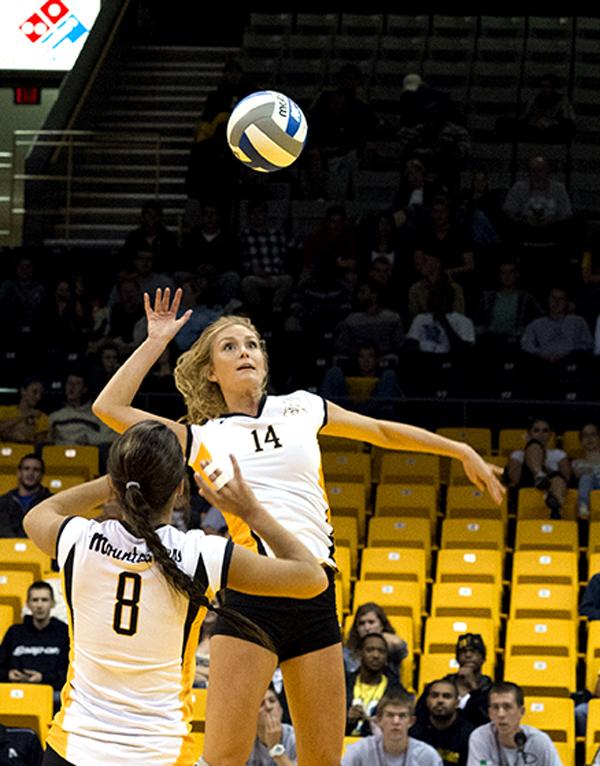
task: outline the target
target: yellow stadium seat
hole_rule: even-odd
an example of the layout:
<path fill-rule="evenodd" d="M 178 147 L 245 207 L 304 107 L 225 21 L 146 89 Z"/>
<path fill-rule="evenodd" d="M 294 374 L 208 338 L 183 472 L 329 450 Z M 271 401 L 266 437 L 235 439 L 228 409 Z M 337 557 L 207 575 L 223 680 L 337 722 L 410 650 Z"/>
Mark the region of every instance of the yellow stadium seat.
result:
<path fill-rule="evenodd" d="M 396 519 L 392 517 L 374 517 L 370 518 L 368 532 L 368 547 L 387 547 L 420 548 L 426 551 L 427 572 L 429 572 L 431 545 L 431 525 L 429 519 L 408 517 L 401 519 Z"/>
<path fill-rule="evenodd" d="M 360 580 L 370 580 L 374 579 L 407 581 L 418 583 L 424 594 L 425 590 L 426 568 L 426 554 L 423 549 L 409 548 L 392 548 L 375 547 L 363 549 L 360 574 Z"/>
<path fill-rule="evenodd" d="M 506 656 L 556 656 L 577 658 L 577 634 L 578 622 L 564 619 L 509 619 L 507 623 L 507 630 L 505 646 Z"/>
<path fill-rule="evenodd" d="M 345 546 L 350 549 L 351 561 L 351 568 L 352 572 L 357 572 L 358 550 L 358 521 L 356 517 L 332 514 L 330 521 L 334 531 L 334 541 L 336 546 Z"/>
<path fill-rule="evenodd" d="M 500 621 L 500 600 L 501 590 L 498 586 L 488 583 L 474 583 L 465 584 L 461 583 L 434 583 L 432 591 L 431 617 L 451 617 L 455 618 L 480 617 L 492 619 L 497 627 Z"/>
<path fill-rule="evenodd" d="M 492 437 L 490 428 L 466 427 L 446 427 L 439 428 L 435 431 L 442 436 L 458 441 L 465 442 L 482 455 L 490 455 L 492 451 Z"/>
<path fill-rule="evenodd" d="M 13 623 L 21 622 L 21 616 L 24 602 L 26 601 L 28 588 L 33 582 L 33 575 L 31 571 L 21 571 L 0 569 L 0 604 L 7 605 L 13 609 Z"/>
<path fill-rule="evenodd" d="M 24 456 L 35 452 L 35 446 L 32 444 L 24 444 L 8 442 L 0 443 L 0 473 L 10 473 L 13 477 L 13 487 L 15 483 L 14 477 L 20 461 Z"/>
<path fill-rule="evenodd" d="M 450 469 L 449 484 L 452 486 L 473 486 L 471 481 L 464 470 L 463 464 L 458 460 L 452 460 L 450 464 Z M 494 456 L 487 453 L 484 457 L 486 462 L 495 465 L 502 467 L 506 466 L 506 459 L 501 456 Z"/>
<path fill-rule="evenodd" d="M 528 433 L 526 429 L 516 429 L 508 428 L 506 429 L 501 429 L 499 433 L 499 447 L 498 451 L 500 455 L 507 456 L 512 452 L 516 450 L 523 450 L 529 438 Z M 556 436 L 552 431 L 548 443 L 548 447 L 553 449 L 556 445 Z"/>
<path fill-rule="evenodd" d="M 505 498 L 500 506 L 495 503 L 489 494 L 480 490 L 471 484 L 467 486 L 450 486 L 447 493 L 446 504 L 446 518 L 474 518 L 486 520 L 499 520 L 506 524 L 507 516 L 507 502 Z"/>
<path fill-rule="evenodd" d="M 577 619 L 577 608 L 578 590 L 577 586 L 545 584 L 533 583 L 535 584 L 521 584 L 511 588 L 510 609 L 509 619 L 554 619 L 573 620 Z"/>
<path fill-rule="evenodd" d="M 544 493 L 534 488 L 521 488 L 518 493 L 517 516 L 518 521 L 529 519 L 536 519 L 545 520 L 549 519 L 550 511 L 544 501 Z M 577 517 L 577 490 L 568 488 L 561 516 L 566 520 L 575 520 Z"/>
<path fill-rule="evenodd" d="M 378 378 L 373 376 L 367 376 L 363 377 L 357 376 L 346 376 L 345 381 L 349 399 L 354 402 L 363 402 L 369 398 L 373 392 L 378 382 Z"/>
<path fill-rule="evenodd" d="M 5 726 L 30 728 L 35 729 L 44 745 L 53 714 L 53 687 L 45 684 L 28 684 L 0 683 L 0 719 Z"/>
<path fill-rule="evenodd" d="M 384 483 L 416 485 L 414 484 L 423 484 L 438 487 L 440 482 L 440 464 L 439 457 L 427 454 L 410 452 L 382 451 L 379 463 L 378 481 Z"/>
<path fill-rule="evenodd" d="M 15 476 L 13 472 L 9 473 L 0 473 L 0 495 L 4 495 L 14 489 L 17 485 L 17 481 Z"/>
<path fill-rule="evenodd" d="M 522 520 L 516 526 L 516 537 L 515 550 L 570 551 L 578 551 L 579 545 L 577 523 L 573 521 L 563 520 Z"/>
<path fill-rule="evenodd" d="M 51 560 L 49 556 L 45 554 L 30 540 L 26 538 L 0 538 L 0 567 L 4 570 L 31 571 L 34 580 L 41 580 L 44 572 L 49 571 L 51 567 Z"/>
<path fill-rule="evenodd" d="M 14 609 L 11 605 L 5 604 L 0 604 L 0 642 L 8 629 L 12 625 L 15 623 L 15 618 Z"/>
<path fill-rule="evenodd" d="M 192 754 L 195 762 L 201 757 L 203 753 L 204 741 L 204 732 L 192 732 L 191 736 L 193 741 Z"/>
<path fill-rule="evenodd" d="M 43 483 L 50 491 L 53 494 L 72 487 L 85 483 L 86 479 L 81 475 L 59 475 L 47 474 L 44 478 Z"/>
<path fill-rule="evenodd" d="M 322 464 L 324 476 L 327 483 L 341 482 L 356 482 L 363 483 L 366 489 L 370 491 L 371 477 L 371 460 L 370 455 L 360 452 L 353 452 L 345 451 L 339 452 L 330 451 L 322 453 Z"/>
<path fill-rule="evenodd" d="M 97 477 L 99 473 L 99 450 L 97 446 L 89 445 L 84 446 L 74 445 L 45 445 L 42 450 L 42 457 L 45 463 L 47 473 L 61 475 L 81 475 L 87 480 Z"/>
<path fill-rule="evenodd" d="M 563 742 L 553 742 L 554 745 L 559 757 L 562 766 L 575 766 L 575 748 L 570 744 Z"/>
<path fill-rule="evenodd" d="M 537 657 L 512 655 L 505 658 L 504 678 L 520 685 L 523 689 L 525 695 L 530 696 L 568 697 L 576 687 L 576 660 L 568 657 L 559 657 L 551 656 Z"/>
<path fill-rule="evenodd" d="M 594 698 L 589 701 L 587 723 L 585 746 L 585 762 L 590 765 L 593 762 L 595 754 L 600 750 L 600 698 Z"/>
<path fill-rule="evenodd" d="M 513 559 L 513 570 L 512 583 L 513 587 L 519 584 L 534 583 L 544 583 L 570 585 L 576 585 L 579 579 L 578 566 L 578 554 L 573 551 L 538 551 L 522 550 L 515 552 Z"/>
<path fill-rule="evenodd" d="M 537 697 L 529 696 L 525 700 L 525 713 L 522 719 L 523 723 L 544 731 L 556 743 L 563 743 L 571 747 L 574 753 L 575 747 L 574 700 L 567 698 Z"/>
<path fill-rule="evenodd" d="M 191 724 L 193 733 L 200 732 L 204 732 L 206 715 L 207 689 L 199 688 L 194 688 L 192 692 L 192 715 Z"/>
<path fill-rule="evenodd" d="M 479 618 L 467 617 L 463 618 L 443 617 L 428 617 L 426 621 L 423 651 L 428 654 L 455 654 L 457 641 L 460 635 L 467 633 L 477 633 L 481 635 L 485 645 L 487 657 L 492 666 L 495 664 L 496 634 L 496 627 L 492 619 L 486 618 Z"/>
<path fill-rule="evenodd" d="M 338 437 L 328 436 L 323 434 L 319 434 L 318 439 L 319 445 L 322 452 L 327 452 L 331 451 L 336 452 L 344 451 L 349 452 L 361 452 L 365 451 L 365 448 L 370 448 L 370 445 L 360 441 Z"/>
<path fill-rule="evenodd" d="M 445 518 L 442 524 L 441 548 L 451 548 L 487 550 L 504 550 L 505 527 L 502 521 L 497 519 L 463 518 Z"/>
<path fill-rule="evenodd" d="M 375 504 L 375 516 L 391 516 L 402 518 L 411 517 L 428 518 L 434 526 L 437 519 L 437 489 L 432 486 L 413 484 L 388 484 L 380 483 L 377 488 Z"/>
<path fill-rule="evenodd" d="M 593 693 L 600 671 L 600 621 L 590 621 L 586 624 L 588 630 L 586 656 L 585 664 L 586 668 L 586 688 Z"/>
<path fill-rule="evenodd" d="M 335 559 L 338 566 L 342 585 L 344 611 L 349 611 L 350 605 L 350 601 L 351 583 L 353 575 L 351 563 L 351 552 L 349 546 L 336 546 Z"/>
<path fill-rule="evenodd" d="M 361 741 L 362 738 L 358 736 L 356 737 L 350 736 L 346 736 L 345 738 L 344 736 L 343 750 L 342 755 L 345 754 L 346 750 L 347 750 L 348 746 Z"/>
<path fill-rule="evenodd" d="M 418 686 L 418 695 L 422 693 L 426 685 L 432 681 L 457 672 L 458 668 L 458 664 L 454 654 L 447 654 L 437 653 L 435 654 L 422 654 L 419 663 Z"/>
<path fill-rule="evenodd" d="M 600 490 L 592 490 L 590 494 L 590 519 L 592 522 L 600 520 Z"/>
<path fill-rule="evenodd" d="M 600 520 L 597 521 L 593 520 L 589 525 L 588 557 L 591 557 L 595 553 L 600 553 Z"/>
<path fill-rule="evenodd" d="M 441 583 L 458 582 L 463 583 L 476 582 L 493 583 L 501 588 L 503 577 L 503 554 L 498 550 L 480 550 L 442 549 L 438 551 L 436 571 L 436 581 Z"/>
<path fill-rule="evenodd" d="M 561 447 L 566 452 L 570 459 L 580 458 L 584 455 L 584 451 L 580 441 L 580 432 L 577 430 L 569 430 L 564 432 L 561 437 Z"/>
<path fill-rule="evenodd" d="M 423 593 L 418 583 L 387 580 L 358 580 L 355 585 L 353 600 L 353 613 L 362 604 L 369 602 L 375 602 L 383 608 L 388 616 L 393 615 L 409 616 L 413 621 L 415 645 L 418 645 L 421 622 L 421 605 L 423 601 Z"/>
<path fill-rule="evenodd" d="M 338 574 L 335 579 L 335 597 L 336 613 L 339 625 L 343 625 L 344 618 L 344 614 L 348 611 L 345 607 L 344 602 L 344 593 L 343 584 L 341 580 L 341 575 Z"/>
<path fill-rule="evenodd" d="M 363 483 L 349 482 L 326 482 L 325 487 L 331 510 L 333 515 L 342 516 L 351 516 L 357 518 L 358 526 L 359 542 L 364 541 L 364 534 L 366 513 L 365 492 L 365 487 Z"/>

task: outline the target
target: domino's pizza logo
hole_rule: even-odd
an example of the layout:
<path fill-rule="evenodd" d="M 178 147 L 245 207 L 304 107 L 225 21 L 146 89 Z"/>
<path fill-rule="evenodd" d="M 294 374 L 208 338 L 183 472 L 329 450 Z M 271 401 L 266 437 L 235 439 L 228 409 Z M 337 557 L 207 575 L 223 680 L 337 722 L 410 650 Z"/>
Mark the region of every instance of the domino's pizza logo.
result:
<path fill-rule="evenodd" d="M 84 35 L 90 31 L 62 0 L 47 0 L 40 8 L 19 25 L 19 29 L 31 43 L 41 46 L 46 46 L 55 51 L 59 46 L 76 43 Z"/>

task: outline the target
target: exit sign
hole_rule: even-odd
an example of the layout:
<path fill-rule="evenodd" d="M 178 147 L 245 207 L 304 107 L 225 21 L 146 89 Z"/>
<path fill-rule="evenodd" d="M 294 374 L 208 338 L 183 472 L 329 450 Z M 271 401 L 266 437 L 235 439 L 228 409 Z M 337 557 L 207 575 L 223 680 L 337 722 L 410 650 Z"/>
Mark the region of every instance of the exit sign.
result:
<path fill-rule="evenodd" d="M 14 89 L 14 103 L 18 105 L 39 105 L 41 101 L 41 88 L 38 86 L 16 86 Z"/>

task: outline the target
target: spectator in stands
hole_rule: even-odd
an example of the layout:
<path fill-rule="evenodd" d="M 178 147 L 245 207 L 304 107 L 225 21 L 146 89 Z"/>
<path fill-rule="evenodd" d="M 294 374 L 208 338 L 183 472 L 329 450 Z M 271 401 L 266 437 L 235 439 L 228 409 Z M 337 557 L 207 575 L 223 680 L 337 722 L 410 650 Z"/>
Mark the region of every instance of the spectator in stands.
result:
<path fill-rule="evenodd" d="M 134 337 L 134 329 L 139 320 L 144 317 L 143 301 L 137 280 L 129 276 L 122 276 L 116 286 L 116 300 L 110 309 L 108 324 L 106 335 L 117 348 L 122 356 L 129 355 L 135 348 L 138 341 Z"/>
<path fill-rule="evenodd" d="M 92 412 L 87 380 L 81 372 L 72 372 L 67 375 L 64 388 L 65 398 L 65 406 L 51 413 L 49 417 L 52 441 L 57 444 L 74 445 L 105 445 L 114 440 L 116 433 L 102 423 Z"/>
<path fill-rule="evenodd" d="M 425 742 L 433 747 L 441 756 L 444 766 L 466 766 L 468 751 L 468 740 L 471 733 L 475 728 L 474 724 L 464 718 L 458 707 L 458 691 L 454 682 L 447 679 L 439 679 L 428 684 L 424 692 L 425 702 L 424 710 L 417 705 L 416 722 L 409 731 L 411 737 Z"/>
<path fill-rule="evenodd" d="M 190 274 L 182 280 L 180 286 L 183 292 L 179 312 L 179 317 L 191 308 L 193 314 L 174 339 L 174 343 L 179 353 L 187 351 L 193 343 L 200 335 L 207 325 L 214 321 L 223 314 L 223 308 L 213 303 L 212 298 L 209 278 L 198 273 L 196 277 Z M 144 320 L 141 325 L 146 325 Z"/>
<path fill-rule="evenodd" d="M 343 285 L 346 290 L 354 289 L 358 275 L 360 244 L 355 227 L 349 220 L 345 208 L 340 205 L 332 205 L 326 210 L 324 219 L 305 237 L 304 250 L 304 265 L 301 284 L 311 277 L 310 286 L 317 288 L 327 286 L 335 282 Z"/>
<path fill-rule="evenodd" d="M 375 288 L 378 293 L 382 307 L 388 309 L 395 311 L 401 310 L 404 306 L 404 302 L 403 295 L 406 291 L 407 280 L 403 279 L 399 273 L 395 271 L 393 266 L 387 258 L 381 256 L 372 261 L 366 275 L 366 280 Z M 403 270 L 402 265 L 399 270 Z"/>
<path fill-rule="evenodd" d="M 48 434 L 49 425 L 48 416 L 37 407 L 44 396 L 44 384 L 38 376 L 32 375 L 23 380 L 19 389 L 20 396 L 17 404 L 0 407 L 0 441 L 36 444 L 43 443 Z"/>
<path fill-rule="evenodd" d="M 534 156 L 529 163 L 528 179 L 516 181 L 508 192 L 503 205 L 503 212 L 511 226 L 506 230 L 512 241 L 522 245 L 553 246 L 563 248 L 562 257 L 572 246 L 571 238 L 573 215 L 570 198 L 564 184 L 551 178 L 548 161 L 542 156 Z M 548 271 L 549 265 L 546 255 L 544 264 L 539 263 L 539 257 L 533 259 L 533 263 L 528 267 L 532 281 L 537 277 L 537 281 L 544 276 L 544 268 Z M 560 268 L 562 262 L 553 267 Z"/>
<path fill-rule="evenodd" d="M 532 295 L 519 287 L 519 273 L 517 265 L 514 261 L 506 260 L 500 264 L 498 271 L 498 285 L 496 289 L 483 291 L 481 299 L 477 322 L 477 333 L 483 337 L 484 343 L 483 348 L 493 354 L 502 348 L 517 342 L 526 326 L 535 319 L 541 316 L 543 312 L 540 306 Z"/>
<path fill-rule="evenodd" d="M 322 382 L 320 392 L 324 399 L 343 402 L 349 398 L 352 402 L 353 409 L 375 417 L 393 419 L 395 408 L 394 400 L 403 396 L 394 367 L 381 367 L 380 362 L 380 355 L 377 347 L 371 343 L 363 343 L 358 346 L 355 357 L 347 364 L 334 364 L 326 371 Z"/>
<path fill-rule="evenodd" d="M 393 214 L 386 210 L 382 210 L 367 219 L 361 251 L 361 261 L 359 265 L 360 275 L 364 277 L 372 263 L 382 258 L 389 262 L 392 267 L 397 266 L 398 252 L 398 245 L 397 228 Z"/>
<path fill-rule="evenodd" d="M 147 393 L 160 394 L 169 394 L 175 396 L 177 393 L 173 375 L 178 354 L 177 347 L 173 340 L 161 354 L 142 383 L 140 390 Z"/>
<path fill-rule="evenodd" d="M 64 361 L 64 355 L 70 352 L 80 354 L 85 350 L 91 325 L 90 307 L 77 295 L 75 282 L 71 279 L 61 278 L 56 283 L 51 297 L 44 311 L 44 321 L 42 331 L 46 354 L 60 363 Z"/>
<path fill-rule="evenodd" d="M 184 248 L 184 268 L 192 274 L 199 274 L 208 279 L 216 301 L 228 311 L 235 311 L 240 307 L 239 297 L 240 275 L 241 268 L 239 250 L 239 241 L 223 224 L 221 213 L 216 204 L 208 202 L 202 205 L 200 222 L 191 229 Z"/>
<path fill-rule="evenodd" d="M 423 224 L 426 210 L 430 209 L 434 191 L 434 183 L 427 177 L 425 165 L 419 159 L 411 158 L 405 163 L 398 191 L 393 201 L 392 208 L 396 226 L 404 233 L 413 232 Z"/>
<path fill-rule="evenodd" d="M 92 373 L 92 382 L 91 387 L 94 395 L 98 393 L 106 384 L 121 365 L 121 361 L 118 347 L 108 339 L 106 339 L 99 343 L 95 364 Z"/>
<path fill-rule="evenodd" d="M 132 259 L 133 269 L 129 275 L 134 279 L 138 287 L 140 298 L 146 293 L 152 296 L 155 295 L 156 290 L 168 288 L 174 293 L 175 288 L 175 284 L 172 278 L 164 273 L 158 273 L 155 269 L 157 255 L 151 249 L 140 249 L 133 254 Z"/>
<path fill-rule="evenodd" d="M 441 285 L 448 284 L 452 292 L 451 312 L 465 314 L 465 301 L 462 287 L 452 280 L 444 270 L 439 254 L 431 253 L 427 251 L 421 251 L 418 262 L 418 272 L 422 277 L 410 286 L 408 293 L 408 313 L 411 321 L 419 314 L 428 313 L 431 303 L 431 293 L 441 289 Z"/>
<path fill-rule="evenodd" d="M 469 187 L 461 192 L 460 199 L 459 219 L 464 223 L 467 239 L 472 242 L 474 250 L 479 253 L 481 262 L 479 266 L 485 267 L 492 257 L 500 242 L 500 229 L 502 222 L 502 207 L 501 200 L 498 194 L 490 188 L 489 180 L 487 174 L 479 169 L 472 173 Z"/>
<path fill-rule="evenodd" d="M 49 490 L 41 484 L 45 469 L 43 460 L 33 453 L 21 457 L 17 471 L 17 487 L 0 497 L 0 538 L 26 537 L 22 524 L 22 519 L 30 509 L 50 495 Z"/>
<path fill-rule="evenodd" d="M 22 623 L 11 626 L 7 631 L 0 646 L 0 680 L 15 683 L 49 684 L 54 688 L 55 709 L 59 703 L 59 694 L 65 682 L 68 665 L 69 645 L 69 632 L 65 623 L 51 616 L 54 605 L 54 596 L 51 586 L 43 581 L 36 581 L 29 586 L 27 593 L 27 604 L 32 616 L 26 615 Z"/>
<path fill-rule="evenodd" d="M 585 617 L 590 621 L 600 620 L 600 573 L 596 573 L 591 577 L 586 586 L 583 594 L 579 608 L 579 612 L 580 616 Z"/>
<path fill-rule="evenodd" d="M 8 727 L 0 723 L 0 766 L 42 766 L 43 752 L 39 738 L 36 732 L 29 728 L 17 727 Z"/>
<path fill-rule="evenodd" d="M 393 690 L 403 690 L 401 684 L 392 680 L 387 669 L 389 652 L 387 642 L 384 636 L 379 633 L 367 633 L 358 640 L 357 649 L 360 659 L 360 663 L 358 669 L 348 674 L 346 679 L 347 701 L 347 720 L 346 735 L 359 736 L 368 736 L 372 734 L 371 719 L 374 715 L 378 704 L 384 695 Z"/>
<path fill-rule="evenodd" d="M 574 364 L 584 364 L 590 358 L 593 347 L 593 340 L 591 332 L 584 318 L 569 312 L 569 304 L 566 290 L 557 286 L 550 289 L 547 300 L 548 314 L 533 320 L 525 327 L 521 339 L 521 348 L 535 372 L 545 375 L 551 372 L 557 365 Z"/>
<path fill-rule="evenodd" d="M 576 124 L 574 110 L 567 96 L 559 91 L 559 79 L 555 74 L 549 73 L 542 76 L 539 90 L 527 100 L 521 113 L 517 119 L 501 118 L 498 122 L 497 129 L 503 137 L 539 143 L 563 143 L 570 142 L 574 136 Z"/>
<path fill-rule="evenodd" d="M 358 96 L 358 90 L 363 81 L 363 74 L 355 64 L 343 64 L 337 75 L 337 86 L 335 90 L 322 92 L 317 98 L 307 115 L 310 128 L 307 147 L 308 175 L 311 196 L 339 202 L 354 198 L 357 170 L 368 140 L 374 137 L 377 125 L 377 118 L 371 107 Z"/>
<path fill-rule="evenodd" d="M 162 202 L 157 199 L 149 199 L 143 205 L 141 211 L 141 224 L 129 232 L 126 236 L 122 251 L 129 259 L 136 260 L 143 254 L 150 263 L 161 269 L 174 270 L 173 265 L 178 257 L 178 246 L 175 234 L 168 229 L 164 223 Z M 142 263 L 134 264 L 141 269 L 141 273 L 148 275 L 150 270 Z M 140 283 L 141 289 L 149 291 L 153 295 L 156 288 Z M 151 254 L 152 258 L 147 258 L 147 254 Z"/>
<path fill-rule="evenodd" d="M 598 427 L 595 423 L 587 423 L 580 429 L 580 442 L 584 453 L 582 457 L 572 460 L 571 464 L 574 476 L 577 481 L 578 493 L 578 512 L 579 518 L 588 519 L 590 514 L 590 491 L 600 489 L 600 433 Z"/>
<path fill-rule="evenodd" d="M 418 345 L 418 350 L 426 354 L 450 354 L 458 360 L 473 349 L 475 341 L 475 330 L 472 320 L 463 314 L 452 310 L 456 294 L 449 280 L 441 279 L 430 288 L 427 312 L 415 315 L 407 334 L 407 340 L 415 341 Z"/>
<path fill-rule="evenodd" d="M 379 702 L 374 722 L 380 733 L 362 739 L 358 742 L 349 745 L 342 759 L 342 766 L 385 766 L 393 764 L 400 764 L 408 766 L 442 766 L 442 761 L 439 755 L 431 746 L 412 737 L 408 733 L 415 720 L 414 715 L 414 701 L 413 696 L 403 692 L 394 692 L 390 691 Z"/>
<path fill-rule="evenodd" d="M 581 263 L 581 275 L 583 283 L 579 291 L 579 310 L 591 326 L 596 322 L 600 300 L 600 231 L 593 231 L 585 245 Z M 597 349 L 595 353 L 600 353 Z"/>
<path fill-rule="evenodd" d="M 292 725 L 282 722 L 283 711 L 272 682 L 265 693 L 259 709 L 257 735 L 252 752 L 246 766 L 294 766 L 297 762 L 295 733 Z"/>
<path fill-rule="evenodd" d="M 227 121 L 235 105 L 243 98 L 257 89 L 237 59 L 229 58 L 224 65 L 220 82 L 216 88 L 207 95 L 201 119 L 196 129 L 186 177 L 186 191 L 189 198 L 203 203 L 207 202 L 216 203 L 227 220 L 235 192 L 235 184 L 239 180 L 243 165 L 234 157 L 227 143 L 226 136 Z"/>
<path fill-rule="evenodd" d="M 527 440 L 523 450 L 516 450 L 511 453 L 505 470 L 505 481 L 515 493 L 520 487 L 535 487 L 544 494 L 544 502 L 550 510 L 552 519 L 560 519 L 571 474 L 571 467 L 567 454 L 561 449 L 548 447 L 551 431 L 549 423 L 543 419 L 533 419 L 527 433 Z"/>
<path fill-rule="evenodd" d="M 456 657 L 459 667 L 456 673 L 447 675 L 444 679 L 453 681 L 456 685 L 458 692 L 458 707 L 462 712 L 463 717 L 477 726 L 488 722 L 488 697 L 492 682 L 491 678 L 481 672 L 486 656 L 486 646 L 480 634 L 468 633 L 459 636 L 456 646 Z"/>
<path fill-rule="evenodd" d="M 287 243 L 283 231 L 267 226 L 267 204 L 261 200 L 251 200 L 248 205 L 248 218 L 246 227 L 240 232 L 240 242 L 242 273 L 241 292 L 243 301 L 253 321 L 270 326 L 277 325 L 283 320 L 284 312 L 288 309 L 294 280 L 287 268 Z"/>
<path fill-rule="evenodd" d="M 336 353 L 349 358 L 355 356 L 359 346 L 367 343 L 375 346 L 379 349 L 382 363 L 385 359 L 391 364 L 397 365 L 399 356 L 402 350 L 404 342 L 404 332 L 401 318 L 398 313 L 382 307 L 378 293 L 375 287 L 368 283 L 362 283 L 356 291 L 356 310 L 351 313 L 336 326 L 334 337 L 334 345 Z"/>
<path fill-rule="evenodd" d="M 490 722 L 479 727 L 470 736 L 467 766 L 479 766 L 483 763 L 519 763 L 535 763 L 541 766 L 561 766 L 561 761 L 549 736 L 535 727 L 520 723 L 525 712 L 523 691 L 519 685 L 506 681 L 493 683 L 489 693 L 489 708 Z"/>
<path fill-rule="evenodd" d="M 24 252 L 18 256 L 15 266 L 14 279 L 8 279 L 0 284 L 0 321 L 2 328 L 2 343 L 4 348 L 9 348 L 16 342 L 29 345 L 35 343 L 37 335 L 43 321 L 43 311 L 46 295 L 46 287 L 36 278 L 33 259 Z"/>
<path fill-rule="evenodd" d="M 371 633 L 377 633 L 383 635 L 387 643 L 388 649 L 388 657 L 387 668 L 389 677 L 395 683 L 399 681 L 400 673 L 400 666 L 403 659 L 407 657 L 408 651 L 406 642 L 397 635 L 384 610 L 380 605 L 374 602 L 366 602 L 356 609 L 350 631 L 343 651 L 345 668 L 347 675 L 357 670 L 360 664 L 360 656 L 358 652 L 358 646 L 361 639 Z"/>

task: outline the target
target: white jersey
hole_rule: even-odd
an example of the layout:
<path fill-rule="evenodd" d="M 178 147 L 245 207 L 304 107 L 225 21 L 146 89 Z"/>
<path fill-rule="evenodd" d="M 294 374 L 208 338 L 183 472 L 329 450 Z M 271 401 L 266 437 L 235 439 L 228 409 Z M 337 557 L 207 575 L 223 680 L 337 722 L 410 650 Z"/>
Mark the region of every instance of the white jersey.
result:
<path fill-rule="evenodd" d="M 118 519 L 101 522 L 72 516 L 62 526 L 57 544 L 57 556 L 68 606 L 71 644 L 69 669 L 61 700 L 62 704 L 49 733 L 48 743 L 61 757 L 79 766 L 106 766 L 109 762 L 159 766 L 190 766 L 194 760 L 191 753 L 191 694 L 194 675 L 194 654 L 205 609 L 193 607 L 186 596 L 173 591 L 153 560 L 145 542 L 135 536 Z M 167 524 L 157 529 L 158 536 L 180 568 L 204 587 L 208 597 L 226 585 L 232 542 L 197 530 L 184 533 Z"/>
<path fill-rule="evenodd" d="M 190 425 L 188 440 L 188 457 L 190 465 L 198 472 L 201 460 L 216 461 L 224 465 L 229 463 L 229 454 L 235 454 L 244 477 L 260 502 L 287 530 L 293 533 L 320 560 L 335 566 L 333 555 L 333 531 L 329 522 L 330 514 L 326 495 L 317 434 L 326 421 L 326 403 L 322 398 L 304 391 L 297 391 L 288 395 L 263 397 L 256 416 L 234 413 L 215 418 L 202 425 Z M 236 542 L 268 555 L 273 555 L 267 544 L 238 519 L 225 513 L 231 535 Z"/>

